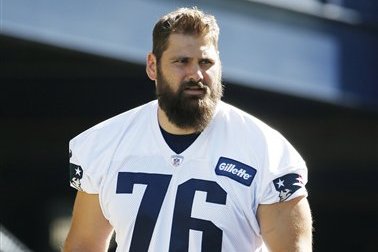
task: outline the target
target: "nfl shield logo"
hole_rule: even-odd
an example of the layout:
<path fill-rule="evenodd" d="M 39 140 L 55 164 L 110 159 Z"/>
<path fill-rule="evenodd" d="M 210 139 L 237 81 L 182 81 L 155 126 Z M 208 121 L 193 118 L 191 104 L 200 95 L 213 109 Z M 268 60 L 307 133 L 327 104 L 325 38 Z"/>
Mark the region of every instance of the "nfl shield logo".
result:
<path fill-rule="evenodd" d="M 176 167 L 180 165 L 181 165 L 181 164 L 183 161 L 184 157 L 180 155 L 172 155 L 171 158 L 171 162 L 174 167 Z"/>

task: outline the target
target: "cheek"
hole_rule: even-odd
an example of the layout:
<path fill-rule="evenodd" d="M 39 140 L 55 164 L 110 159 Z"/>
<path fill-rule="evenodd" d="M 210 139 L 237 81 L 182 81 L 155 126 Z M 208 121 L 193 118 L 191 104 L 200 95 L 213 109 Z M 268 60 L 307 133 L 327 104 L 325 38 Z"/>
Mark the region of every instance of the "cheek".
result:
<path fill-rule="evenodd" d="M 218 68 L 211 68 L 206 71 L 204 77 L 205 81 L 209 84 L 214 85 L 218 83 L 220 79 L 220 69 Z"/>
<path fill-rule="evenodd" d="M 162 72 L 166 73 L 164 75 L 168 81 L 172 84 L 177 85 L 185 78 L 185 71 L 181 69 L 173 67 L 168 68 L 168 67 Z"/>

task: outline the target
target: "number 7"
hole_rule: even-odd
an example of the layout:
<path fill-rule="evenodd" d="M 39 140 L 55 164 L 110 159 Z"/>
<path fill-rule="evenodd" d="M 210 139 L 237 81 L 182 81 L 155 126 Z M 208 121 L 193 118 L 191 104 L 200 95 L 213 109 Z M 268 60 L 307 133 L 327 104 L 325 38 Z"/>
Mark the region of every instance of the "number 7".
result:
<path fill-rule="evenodd" d="M 116 193 L 132 193 L 134 184 L 146 184 L 147 186 L 140 205 L 136 220 L 129 252 L 137 252 L 148 251 L 148 249 L 155 225 L 171 178 L 171 175 L 137 173 L 123 172 L 119 172 L 118 177 Z"/>

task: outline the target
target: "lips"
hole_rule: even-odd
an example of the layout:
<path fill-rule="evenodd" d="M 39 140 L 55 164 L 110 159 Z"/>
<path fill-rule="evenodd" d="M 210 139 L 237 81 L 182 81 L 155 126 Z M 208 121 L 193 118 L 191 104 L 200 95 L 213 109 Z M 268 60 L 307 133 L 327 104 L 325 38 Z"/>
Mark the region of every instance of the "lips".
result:
<path fill-rule="evenodd" d="M 184 93 L 188 95 L 197 96 L 203 96 L 205 95 L 207 91 L 207 87 L 202 84 L 203 83 L 197 83 L 194 85 L 190 85 L 184 88 Z"/>

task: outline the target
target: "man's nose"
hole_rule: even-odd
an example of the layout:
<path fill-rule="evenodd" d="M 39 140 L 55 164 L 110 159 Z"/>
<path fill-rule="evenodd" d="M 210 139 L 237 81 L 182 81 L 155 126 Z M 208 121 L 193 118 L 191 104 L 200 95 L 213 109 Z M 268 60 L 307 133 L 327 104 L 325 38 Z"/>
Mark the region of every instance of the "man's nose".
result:
<path fill-rule="evenodd" d="M 188 75 L 188 79 L 197 82 L 203 80 L 204 77 L 203 74 L 201 67 L 200 68 L 199 64 L 192 64 L 192 65 L 189 70 Z"/>

